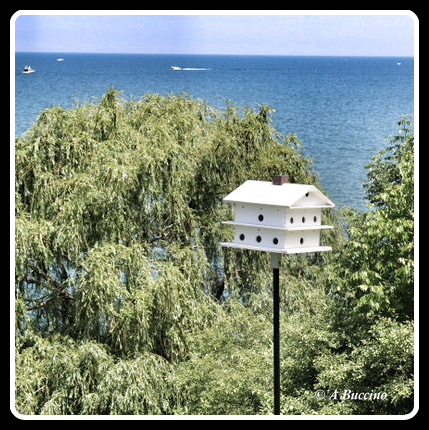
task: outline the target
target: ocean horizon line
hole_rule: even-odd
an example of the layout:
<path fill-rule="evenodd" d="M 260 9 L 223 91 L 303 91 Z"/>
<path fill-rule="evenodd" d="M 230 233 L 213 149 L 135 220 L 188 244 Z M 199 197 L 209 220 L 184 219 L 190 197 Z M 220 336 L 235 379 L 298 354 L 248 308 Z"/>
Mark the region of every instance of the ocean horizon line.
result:
<path fill-rule="evenodd" d="M 315 54 L 311 55 L 291 54 L 233 54 L 211 53 L 156 53 L 122 52 L 95 52 L 63 51 L 15 51 L 15 54 L 74 54 L 107 55 L 147 55 L 190 56 L 220 56 L 243 57 L 290 57 L 313 58 L 317 57 L 324 58 L 403 58 L 414 59 L 414 56 L 410 56 L 398 55 L 399 56 L 389 55 L 384 56 L 376 55 L 319 55 Z"/>

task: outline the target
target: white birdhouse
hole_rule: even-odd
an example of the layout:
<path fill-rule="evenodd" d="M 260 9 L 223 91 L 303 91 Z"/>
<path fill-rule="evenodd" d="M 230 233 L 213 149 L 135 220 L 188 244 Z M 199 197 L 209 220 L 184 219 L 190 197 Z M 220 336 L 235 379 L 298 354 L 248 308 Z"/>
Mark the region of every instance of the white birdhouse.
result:
<path fill-rule="evenodd" d="M 328 251 L 333 248 L 326 246 L 320 246 L 320 230 L 334 227 L 322 224 L 321 220 L 322 208 L 335 206 L 326 196 L 313 185 L 287 183 L 287 175 L 275 175 L 273 182 L 248 180 L 224 198 L 223 201 L 234 203 L 235 209 L 235 216 L 234 221 L 223 221 L 224 224 L 233 225 L 235 230 L 233 242 L 222 242 L 222 246 L 289 254 L 311 252 Z"/>

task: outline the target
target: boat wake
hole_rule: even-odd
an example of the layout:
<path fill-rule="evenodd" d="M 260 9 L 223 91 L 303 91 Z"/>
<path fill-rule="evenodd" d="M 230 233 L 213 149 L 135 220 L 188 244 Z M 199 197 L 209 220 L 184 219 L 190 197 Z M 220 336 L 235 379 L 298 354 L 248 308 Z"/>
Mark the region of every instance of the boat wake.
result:
<path fill-rule="evenodd" d="M 208 70 L 212 70 L 209 68 L 184 68 L 175 66 L 171 66 L 170 69 L 172 70 L 176 70 L 191 71 Z"/>
<path fill-rule="evenodd" d="M 180 70 L 210 70 L 212 69 L 206 68 L 183 68 Z"/>

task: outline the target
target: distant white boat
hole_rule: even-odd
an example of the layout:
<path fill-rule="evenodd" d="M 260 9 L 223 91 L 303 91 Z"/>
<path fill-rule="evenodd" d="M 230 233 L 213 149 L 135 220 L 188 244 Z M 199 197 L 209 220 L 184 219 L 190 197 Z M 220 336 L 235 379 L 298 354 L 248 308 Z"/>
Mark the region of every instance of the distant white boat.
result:
<path fill-rule="evenodd" d="M 182 68 L 180 67 L 175 66 L 171 66 L 170 69 L 173 70 L 182 70 Z"/>
<path fill-rule="evenodd" d="M 401 65 L 400 61 L 399 63 L 398 61 L 397 65 Z"/>
<path fill-rule="evenodd" d="M 36 71 L 33 69 L 29 66 L 25 66 L 22 73 L 27 74 L 33 73 Z"/>
<path fill-rule="evenodd" d="M 56 61 L 64 61 L 64 59 L 62 58 L 57 58 Z"/>

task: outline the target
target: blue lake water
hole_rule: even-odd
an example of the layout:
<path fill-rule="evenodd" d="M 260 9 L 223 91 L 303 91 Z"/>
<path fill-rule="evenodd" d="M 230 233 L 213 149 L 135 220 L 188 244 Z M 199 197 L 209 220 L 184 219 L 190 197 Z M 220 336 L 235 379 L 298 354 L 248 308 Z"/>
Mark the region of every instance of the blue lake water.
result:
<path fill-rule="evenodd" d="M 365 211 L 364 192 L 362 186 L 365 179 L 365 165 L 377 151 L 387 146 L 385 136 L 398 133 L 396 122 L 402 114 L 414 115 L 414 59 L 399 57 L 318 57 L 262 56 L 184 55 L 34 53 L 15 53 L 15 133 L 18 137 L 34 122 L 41 110 L 52 105 L 72 106 L 74 99 L 81 101 L 92 101 L 94 97 L 100 97 L 111 84 L 126 97 L 140 97 L 149 92 L 164 94 L 185 92 L 196 98 L 201 98 L 214 107 L 224 109 L 226 99 L 242 108 L 246 106 L 255 108 L 266 103 L 276 110 L 271 115 L 274 127 L 284 134 L 293 133 L 301 140 L 304 154 L 314 158 L 314 166 L 324 189 L 338 206 L 348 205 Z M 32 74 L 22 74 L 22 68 L 28 64 L 37 71 Z M 207 70 L 170 70 L 171 66 Z M 63 57 L 61 63 L 54 60 Z"/>

